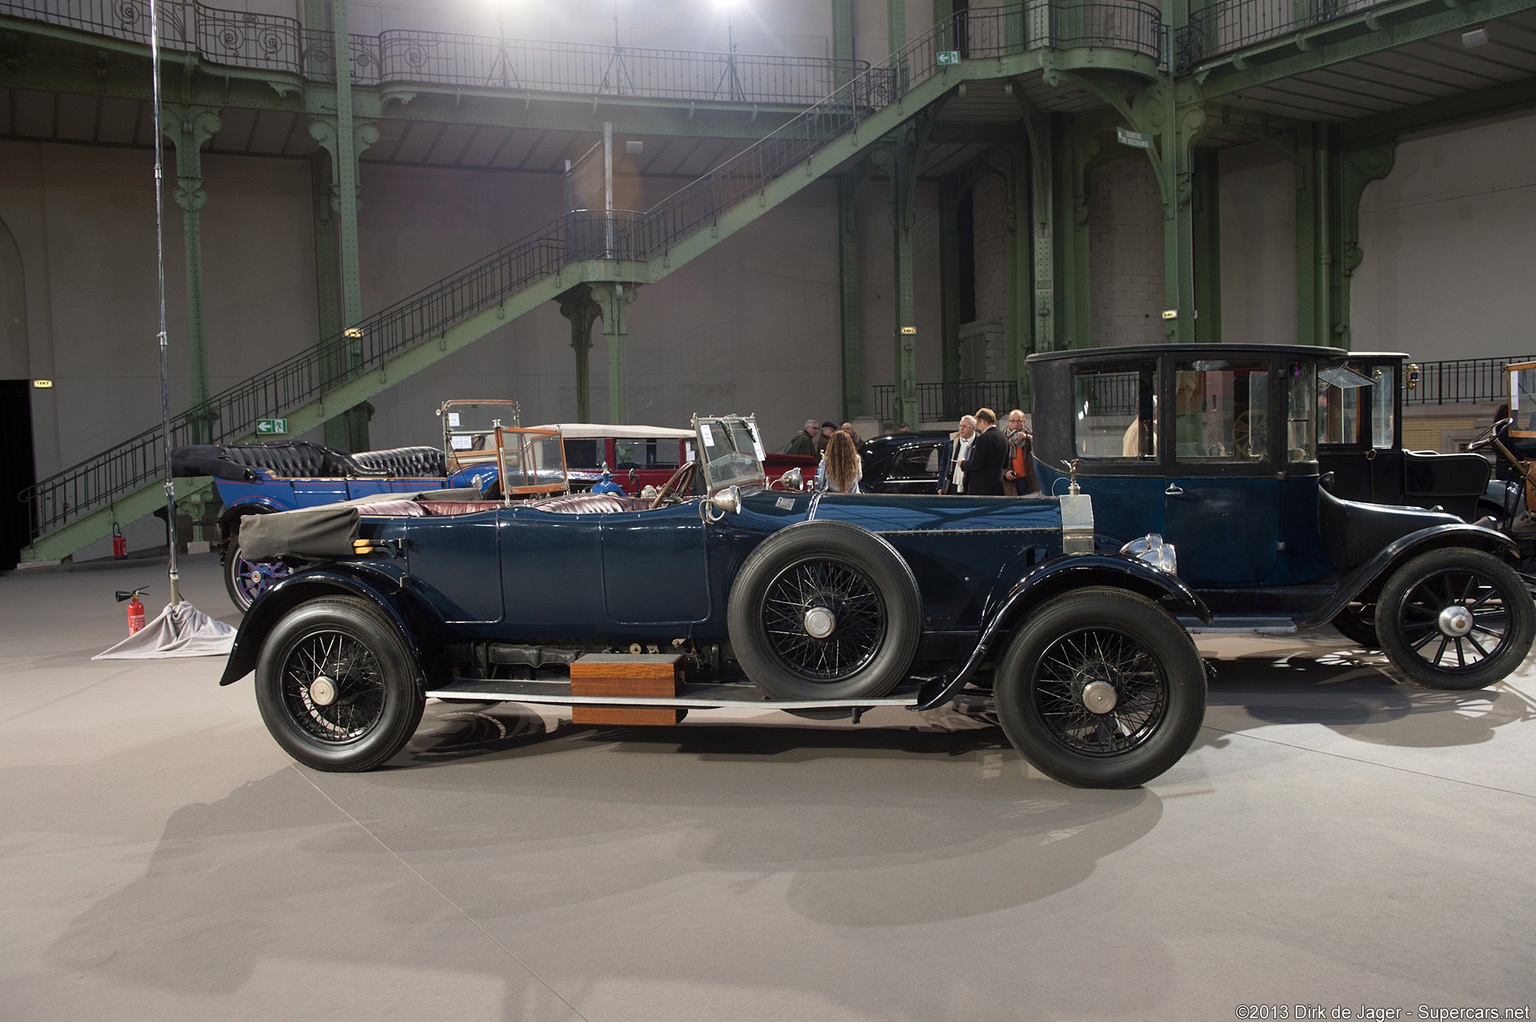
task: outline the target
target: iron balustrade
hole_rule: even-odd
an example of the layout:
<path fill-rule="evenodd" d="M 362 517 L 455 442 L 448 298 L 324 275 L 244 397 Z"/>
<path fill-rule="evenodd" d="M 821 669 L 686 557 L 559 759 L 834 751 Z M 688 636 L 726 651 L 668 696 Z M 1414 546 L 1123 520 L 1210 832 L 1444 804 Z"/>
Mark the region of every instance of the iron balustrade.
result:
<path fill-rule="evenodd" d="M 258 419 L 282 416 L 459 324 L 573 262 L 595 258 L 644 260 L 666 253 L 675 242 L 712 223 L 731 208 L 761 195 L 766 186 L 941 70 L 937 55 L 963 41 L 972 53 L 1011 53 L 1046 45 L 1095 43 L 1097 29 L 1111 33 L 1101 43 L 1127 47 L 1160 60 L 1162 34 L 1156 8 L 1137 0 L 1086 5 L 1083 10 L 1116 7 L 1128 13 L 1123 20 L 1087 18 L 1031 26 L 1030 10 L 972 11 L 942 23 L 892 56 L 885 66 L 867 68 L 797 116 L 645 212 L 576 210 L 434 285 L 377 312 L 354 327 L 355 336 L 335 336 L 171 419 L 170 447 L 204 441 L 229 442 L 253 435 Z M 44 479 L 21 495 L 33 504 L 34 540 L 78 517 L 110 506 L 114 499 L 165 475 L 163 432 L 158 425 L 112 449 Z M 238 34 L 225 22 L 220 44 L 229 60 L 261 59 L 278 68 L 293 35 L 267 29 L 292 19 L 245 20 L 231 16 L 251 29 Z M 961 405 L 993 402 L 996 406 L 1013 407 L 1013 384 L 990 384 L 952 398 Z M 312 45 L 291 60 L 321 67 L 328 50 L 325 32 L 305 35 Z M 383 63 L 360 60 L 354 36 L 354 78 Z M 941 394 L 931 408 L 940 416 L 948 409 Z M 16 7 L 18 0 L 0 0 L 0 12 Z M 839 63 L 828 68 L 834 77 L 848 66 Z M 182 5 L 202 13 L 201 5 Z"/>
<path fill-rule="evenodd" d="M 1403 381 L 1405 404 L 1454 404 L 1463 403 L 1496 404 L 1509 401 L 1507 367 L 1512 364 L 1536 361 L 1536 356 L 1527 355 L 1490 359 L 1470 359 L 1417 363 L 1419 374 L 1417 382 L 1410 389 L 1408 380 Z"/>
<path fill-rule="evenodd" d="M 962 415 L 972 414 L 981 407 L 990 407 L 1003 419 L 1012 408 L 1018 406 L 1016 385 L 1011 381 L 968 381 L 960 382 L 918 384 L 916 388 L 919 422 L 956 422 Z M 874 385 L 875 414 L 882 422 L 892 420 L 895 385 Z M 919 423 L 909 423 L 914 429 Z"/>
<path fill-rule="evenodd" d="M 1202 62 L 1386 4 L 1395 0 L 1218 0 L 1209 6 L 1190 12 L 1188 23 L 1177 30 L 1175 72 L 1183 75 Z"/>

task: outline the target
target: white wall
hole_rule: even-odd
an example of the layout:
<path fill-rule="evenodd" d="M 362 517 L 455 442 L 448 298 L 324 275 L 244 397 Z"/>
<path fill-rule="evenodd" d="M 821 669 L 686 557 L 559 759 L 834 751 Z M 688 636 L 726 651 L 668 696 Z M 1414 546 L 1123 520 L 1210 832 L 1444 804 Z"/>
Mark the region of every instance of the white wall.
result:
<path fill-rule="evenodd" d="M 1352 299 L 1352 346 L 1361 350 L 1404 350 L 1419 359 L 1498 357 L 1536 353 L 1536 178 L 1536 115 L 1401 141 L 1390 176 L 1368 186 L 1361 201 L 1360 238 L 1363 259 L 1354 276 Z"/>

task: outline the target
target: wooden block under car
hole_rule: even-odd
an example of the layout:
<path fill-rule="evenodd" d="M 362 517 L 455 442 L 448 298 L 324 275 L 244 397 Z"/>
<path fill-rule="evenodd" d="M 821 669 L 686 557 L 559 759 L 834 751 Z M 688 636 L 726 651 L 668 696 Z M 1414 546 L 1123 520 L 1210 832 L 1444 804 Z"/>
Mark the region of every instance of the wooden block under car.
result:
<path fill-rule="evenodd" d="M 675 697 L 684 685 L 680 654 L 595 654 L 581 657 L 571 665 L 571 691 L 573 696 Z M 686 714 L 686 709 L 668 707 L 579 705 L 572 707 L 572 722 L 578 724 L 642 725 L 672 725 L 680 722 Z"/>

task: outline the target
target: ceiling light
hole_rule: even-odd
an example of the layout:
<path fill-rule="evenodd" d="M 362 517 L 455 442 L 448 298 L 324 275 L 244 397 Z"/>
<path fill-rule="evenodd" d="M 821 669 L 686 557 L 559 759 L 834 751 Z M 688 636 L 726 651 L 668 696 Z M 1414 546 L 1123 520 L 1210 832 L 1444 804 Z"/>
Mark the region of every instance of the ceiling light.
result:
<path fill-rule="evenodd" d="M 1466 31 L 1461 34 L 1462 45 L 1466 48 L 1472 48 L 1484 45 L 1490 40 L 1485 26 L 1481 26 Z"/>

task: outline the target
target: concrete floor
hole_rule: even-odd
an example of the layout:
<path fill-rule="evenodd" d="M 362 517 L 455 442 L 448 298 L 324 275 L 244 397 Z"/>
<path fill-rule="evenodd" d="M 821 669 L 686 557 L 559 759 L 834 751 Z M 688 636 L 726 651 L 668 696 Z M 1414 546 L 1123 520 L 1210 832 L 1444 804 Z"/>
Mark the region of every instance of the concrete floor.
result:
<path fill-rule="evenodd" d="M 1224 639 L 1202 644 L 1221 659 L 1201 740 L 1179 765 L 1142 790 L 1088 793 L 1040 778 L 992 728 L 954 728 L 897 710 L 854 728 L 771 715 L 771 727 L 697 713 L 678 728 L 637 730 L 559 727 L 522 707 L 477 710 L 432 703 L 413 745 L 389 768 L 363 775 L 327 775 L 296 767 L 265 734 L 248 680 L 220 689 L 221 658 L 91 662 L 126 630 L 112 590 L 150 583 L 152 617 L 168 596 L 163 562 L 64 572 L 27 571 L 0 577 L 0 1019 L 190 1019 L 804 1020 L 1361 1018 L 1362 1007 L 1416 1019 L 1457 1007 L 1524 1008 L 1536 1001 L 1536 677 L 1531 664 L 1494 690 L 1444 694 L 1397 685 L 1332 634 L 1303 644 Z M 206 613 L 234 622 L 212 555 L 183 558 L 183 595 Z"/>

